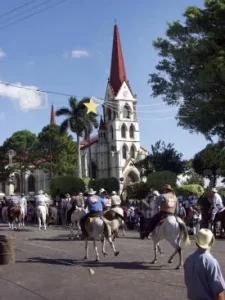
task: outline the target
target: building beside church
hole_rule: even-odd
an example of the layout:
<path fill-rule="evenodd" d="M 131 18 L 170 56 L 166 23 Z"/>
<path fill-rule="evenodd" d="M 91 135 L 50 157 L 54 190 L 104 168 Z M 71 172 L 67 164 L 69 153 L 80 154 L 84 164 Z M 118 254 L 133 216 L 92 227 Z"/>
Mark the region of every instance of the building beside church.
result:
<path fill-rule="evenodd" d="M 135 166 L 135 162 L 145 158 L 148 153 L 140 144 L 140 134 L 136 108 L 137 104 L 136 96 L 133 92 L 127 77 L 126 73 L 118 27 L 116 24 L 114 28 L 110 76 L 108 80 L 103 107 L 103 117 L 101 117 L 100 125 L 98 131 L 98 136 L 92 138 L 90 143 L 91 151 L 91 160 L 92 176 L 97 178 L 112 177 L 119 179 L 123 178 L 123 182 L 121 182 L 121 191 L 123 186 L 140 180 L 140 172 Z M 89 148 L 88 144 L 85 140 L 81 145 L 81 158 L 83 174 L 88 177 L 90 171 L 89 160 Z"/>

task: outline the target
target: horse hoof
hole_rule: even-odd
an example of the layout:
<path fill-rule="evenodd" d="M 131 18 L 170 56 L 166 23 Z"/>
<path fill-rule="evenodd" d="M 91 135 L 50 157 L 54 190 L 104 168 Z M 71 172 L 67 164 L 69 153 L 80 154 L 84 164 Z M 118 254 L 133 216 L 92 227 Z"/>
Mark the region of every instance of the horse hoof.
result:
<path fill-rule="evenodd" d="M 101 260 L 98 258 L 97 257 L 95 261 L 98 262 Z"/>
<path fill-rule="evenodd" d="M 176 270 L 178 270 L 182 268 L 182 266 L 180 265 L 176 267 Z"/>
<path fill-rule="evenodd" d="M 119 251 L 117 251 L 113 254 L 116 256 L 120 255 L 119 254 Z"/>
<path fill-rule="evenodd" d="M 169 264 L 173 263 L 173 260 L 169 260 L 168 262 Z"/>
<path fill-rule="evenodd" d="M 89 258 L 86 256 L 83 258 L 86 260 Z"/>
<path fill-rule="evenodd" d="M 72 240 L 71 236 L 70 238 L 69 236 L 69 240 Z"/>
<path fill-rule="evenodd" d="M 108 256 L 108 253 L 104 252 L 106 253 L 103 253 L 104 257 Z"/>
<path fill-rule="evenodd" d="M 157 260 L 153 260 L 150 264 L 156 264 Z"/>

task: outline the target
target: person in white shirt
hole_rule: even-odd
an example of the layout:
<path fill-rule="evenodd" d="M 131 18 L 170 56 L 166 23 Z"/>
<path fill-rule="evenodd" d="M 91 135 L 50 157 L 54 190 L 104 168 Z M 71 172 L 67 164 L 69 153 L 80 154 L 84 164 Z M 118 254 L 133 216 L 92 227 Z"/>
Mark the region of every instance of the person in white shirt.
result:
<path fill-rule="evenodd" d="M 213 209 L 211 214 L 211 218 L 210 220 L 212 224 L 214 220 L 216 215 L 224 206 L 223 207 L 223 202 L 221 197 L 218 193 L 217 189 L 216 188 L 212 188 L 212 190 L 211 190 L 214 195 L 213 196 Z"/>
<path fill-rule="evenodd" d="M 112 208 L 117 207 L 121 205 L 121 200 L 120 198 L 115 191 L 112 191 L 111 196 L 111 206 Z"/>
<path fill-rule="evenodd" d="M 27 201 L 24 195 L 25 194 L 22 194 L 20 199 L 19 200 L 19 205 L 22 207 L 24 207 L 25 216 L 27 213 Z"/>
<path fill-rule="evenodd" d="M 36 197 L 36 206 L 45 206 L 47 211 L 46 199 L 45 195 L 44 195 L 42 190 L 41 189 L 38 193 L 38 195 Z"/>

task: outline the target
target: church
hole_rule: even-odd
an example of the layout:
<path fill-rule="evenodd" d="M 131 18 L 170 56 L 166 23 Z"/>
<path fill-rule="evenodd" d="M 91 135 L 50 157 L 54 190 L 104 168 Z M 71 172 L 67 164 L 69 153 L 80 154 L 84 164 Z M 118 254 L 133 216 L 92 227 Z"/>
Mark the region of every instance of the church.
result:
<path fill-rule="evenodd" d="M 143 159 L 148 155 L 147 151 L 140 144 L 140 135 L 139 126 L 136 109 L 137 105 L 137 101 L 136 96 L 133 92 L 127 77 L 126 73 L 118 27 L 116 24 L 114 27 L 110 76 L 106 87 L 105 98 L 103 104 L 103 111 L 98 130 L 98 135 L 92 138 L 90 142 L 90 150 L 87 141 L 82 141 L 80 147 L 81 153 L 82 177 L 103 178 L 116 177 L 120 182 L 120 190 L 122 191 L 129 183 L 140 181 L 141 177 L 140 171 L 135 166 L 136 162 Z M 34 169 L 33 173 L 27 172 L 21 182 L 20 174 L 14 173 L 14 184 L 7 185 L 0 182 L 0 189 L 8 195 L 13 193 L 20 194 L 23 190 L 26 194 L 32 192 L 36 192 L 41 189 L 45 191 L 49 191 L 49 174 L 44 173 L 41 169 Z M 50 123 L 55 123 L 54 108 L 52 104 L 51 110 Z M 91 166 L 89 166 L 89 156 L 91 152 Z"/>
<path fill-rule="evenodd" d="M 103 107 L 103 117 L 101 117 L 100 125 L 98 131 L 98 135 L 91 139 L 90 145 L 91 149 L 91 157 L 92 165 L 88 166 L 89 161 L 88 157 L 90 154 L 88 143 L 85 141 L 81 143 L 81 156 L 82 170 L 85 177 L 89 177 L 90 167 L 93 178 L 103 178 L 114 177 L 121 181 L 121 190 L 130 183 L 140 181 L 140 172 L 135 166 L 136 162 L 143 159 L 148 155 L 147 151 L 140 144 L 140 136 L 139 125 L 137 115 L 137 101 L 136 96 L 133 92 L 127 77 L 120 38 L 118 27 L 116 24 L 114 28 L 112 51 L 110 76 L 107 83 Z"/>

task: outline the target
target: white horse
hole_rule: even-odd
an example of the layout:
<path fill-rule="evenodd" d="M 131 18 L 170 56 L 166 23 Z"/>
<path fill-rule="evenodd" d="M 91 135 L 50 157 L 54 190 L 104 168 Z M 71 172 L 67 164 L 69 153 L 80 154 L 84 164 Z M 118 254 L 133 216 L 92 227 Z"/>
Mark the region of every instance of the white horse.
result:
<path fill-rule="evenodd" d="M 38 205 L 37 208 L 37 215 L 39 227 L 39 230 L 41 230 L 42 226 L 41 227 L 42 223 L 45 231 L 46 230 L 46 226 L 47 210 L 47 206 L 43 205 Z"/>
<path fill-rule="evenodd" d="M 19 205 L 21 209 L 21 214 L 19 222 L 19 226 L 21 226 L 25 227 L 25 221 L 24 223 L 25 217 L 25 206 L 21 204 L 19 204 Z"/>
<path fill-rule="evenodd" d="M 71 234 L 69 238 L 70 239 L 75 239 L 75 229 L 77 229 L 77 238 L 81 237 L 80 236 L 81 230 L 80 226 L 80 222 L 81 218 L 85 216 L 87 212 L 87 210 L 86 209 L 77 207 L 77 208 L 71 215 L 71 222 L 70 226 Z"/>
<path fill-rule="evenodd" d="M 105 257 L 108 254 L 105 250 L 105 239 L 107 239 L 113 251 L 115 256 L 116 256 L 120 253 L 115 249 L 114 241 L 113 243 L 111 236 L 111 232 L 112 232 L 119 228 L 120 224 L 120 223 L 119 219 L 115 219 L 111 221 L 107 221 L 106 218 L 104 222 L 103 221 L 100 217 L 93 217 L 90 222 L 89 220 L 87 227 L 86 225 L 86 230 L 88 233 L 88 237 L 85 237 L 85 248 L 86 252 L 85 259 L 88 259 L 88 240 L 91 239 L 93 240 L 93 244 L 96 255 L 96 261 L 99 261 L 99 255 L 97 246 L 96 241 L 100 239 L 102 242 L 102 252 Z M 105 227 L 107 227 L 107 230 L 105 230 Z"/>

